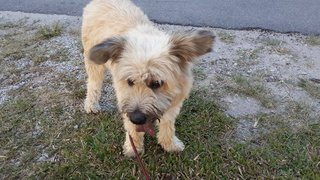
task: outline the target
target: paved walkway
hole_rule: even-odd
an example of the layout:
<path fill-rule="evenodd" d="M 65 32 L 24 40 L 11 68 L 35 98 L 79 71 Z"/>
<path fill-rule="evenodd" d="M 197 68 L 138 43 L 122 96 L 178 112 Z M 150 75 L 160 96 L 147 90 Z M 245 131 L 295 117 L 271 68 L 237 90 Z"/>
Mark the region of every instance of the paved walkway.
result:
<path fill-rule="evenodd" d="M 320 34 L 320 0 L 222 0 L 136 0 L 132 0 L 148 14 L 151 19 L 157 22 L 162 23 L 176 24 L 198 26 L 206 26 L 236 29 L 242 29 L 259 28 L 272 30 L 282 32 L 300 32 L 306 34 Z M 82 9 L 89 0 L 75 0 L 0 0 L 0 10 L 7 11 L 18 11 L 51 14 L 63 14 L 79 16 L 82 14 Z"/>

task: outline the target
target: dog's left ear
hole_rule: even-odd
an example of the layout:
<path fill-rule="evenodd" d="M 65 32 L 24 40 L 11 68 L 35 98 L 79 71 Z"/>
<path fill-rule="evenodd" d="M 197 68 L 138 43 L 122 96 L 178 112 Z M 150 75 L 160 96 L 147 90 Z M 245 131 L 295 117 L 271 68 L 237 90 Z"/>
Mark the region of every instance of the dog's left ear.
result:
<path fill-rule="evenodd" d="M 126 42 L 125 38 L 121 37 L 114 37 L 112 38 L 106 39 L 106 40 L 96 45 L 90 49 L 89 55 L 89 59 L 99 65 L 106 63 L 109 60 L 117 60 L 121 55 L 124 49 L 125 43 Z"/>
<path fill-rule="evenodd" d="M 170 41 L 171 45 L 170 54 L 175 56 L 179 58 L 183 63 L 188 62 L 192 62 L 195 58 L 205 54 L 212 51 L 212 48 L 215 37 L 210 31 L 206 31 L 202 30 L 201 31 L 185 32 L 187 33 L 177 34 L 173 35 Z"/>

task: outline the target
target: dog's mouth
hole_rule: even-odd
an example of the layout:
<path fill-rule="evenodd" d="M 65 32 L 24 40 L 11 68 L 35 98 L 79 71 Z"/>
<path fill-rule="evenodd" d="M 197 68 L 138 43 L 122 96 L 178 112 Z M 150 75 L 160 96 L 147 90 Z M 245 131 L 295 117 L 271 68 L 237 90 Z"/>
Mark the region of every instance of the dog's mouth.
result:
<path fill-rule="evenodd" d="M 155 120 L 150 120 L 146 121 L 146 123 L 141 125 L 136 125 L 136 131 L 139 132 L 144 132 L 151 136 L 155 136 L 154 123 Z"/>
<path fill-rule="evenodd" d="M 125 114 L 128 118 L 135 126 L 136 133 L 137 132 L 142 132 L 146 133 L 151 136 L 155 136 L 156 132 L 155 133 L 154 123 L 157 119 L 160 123 L 160 118 L 159 114 L 163 115 L 162 114 L 162 113 L 155 114 L 151 113 L 146 114 L 148 115 L 144 115 L 146 119 L 144 123 L 145 124 L 140 124 L 134 121 L 132 121 L 128 112 L 125 113 Z M 134 118 L 143 118 L 138 116 L 138 115 L 142 115 L 138 113 L 137 113 L 136 117 L 131 117 Z M 125 112 L 124 110 L 123 112 Z"/>

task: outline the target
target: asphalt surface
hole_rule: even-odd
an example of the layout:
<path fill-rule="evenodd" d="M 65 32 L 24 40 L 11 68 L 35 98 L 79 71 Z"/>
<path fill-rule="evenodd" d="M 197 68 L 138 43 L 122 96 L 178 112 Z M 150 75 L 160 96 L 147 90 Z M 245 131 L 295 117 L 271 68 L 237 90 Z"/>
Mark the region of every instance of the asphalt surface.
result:
<path fill-rule="evenodd" d="M 248 29 L 257 28 L 282 32 L 299 32 L 305 34 L 320 34 L 320 0 L 222 0 L 137 0 L 133 0 L 137 5 L 141 7 L 151 20 L 161 23 L 176 24 L 184 25 L 217 27 L 229 29 Z M 77 0 L 0 0 L 0 11 L 17 11 L 50 14 L 64 14 L 68 15 L 81 16 L 83 7 L 91 0 L 85 0 L 81 1 Z"/>

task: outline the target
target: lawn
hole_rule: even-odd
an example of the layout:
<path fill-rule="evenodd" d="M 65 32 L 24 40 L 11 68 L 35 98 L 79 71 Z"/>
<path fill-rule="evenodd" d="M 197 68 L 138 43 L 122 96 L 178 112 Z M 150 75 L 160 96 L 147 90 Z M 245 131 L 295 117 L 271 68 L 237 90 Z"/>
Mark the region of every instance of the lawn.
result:
<path fill-rule="evenodd" d="M 320 125 L 315 123 L 293 132 L 283 123 L 271 132 L 266 133 L 245 143 L 234 141 L 233 136 L 235 125 L 234 119 L 225 116 L 214 102 L 209 100 L 200 92 L 193 92 L 190 98 L 185 103 L 182 111 L 177 121 L 177 132 L 186 145 L 186 150 L 178 154 L 170 154 L 163 151 L 154 138 L 148 137 L 146 141 L 146 151 L 142 157 L 153 178 L 180 178 L 185 179 L 218 178 L 239 178 L 243 179 L 260 177 L 271 178 L 281 178 L 298 177 L 310 179 L 320 178 L 319 169 Z M 1 107 L 0 116 L 2 120 L 1 134 L 1 150 L 7 155 L 1 157 L 2 161 L 1 172 L 3 178 L 18 178 L 27 177 L 31 178 L 84 179 L 105 179 L 111 178 L 122 179 L 142 177 L 135 160 L 124 157 L 121 152 L 124 135 L 121 121 L 116 111 L 105 112 L 95 115 L 87 115 L 77 109 L 72 115 L 62 106 L 63 95 L 58 103 L 50 109 L 46 110 L 42 105 L 38 105 L 39 99 L 30 91 L 26 97 L 22 97 Z M 276 117 L 261 117 L 263 127 L 264 122 Z"/>
<path fill-rule="evenodd" d="M 211 56 L 204 58 L 204 62 L 197 65 L 194 71 L 196 82 L 190 97 L 185 102 L 176 123 L 177 136 L 185 143 L 186 147 L 182 153 L 166 153 L 153 137 L 146 137 L 145 150 L 142 158 L 153 179 L 305 179 L 320 179 L 320 117 L 316 107 L 312 102 L 319 102 L 320 87 L 316 80 L 310 81 L 306 77 L 298 77 L 297 81 L 281 80 L 257 70 L 254 74 L 248 74 L 248 66 L 255 67 L 266 54 L 275 53 L 269 57 L 291 56 L 294 51 L 282 38 L 275 38 L 273 33 L 267 38 L 242 40 L 239 35 L 244 32 L 215 29 L 221 37 L 220 47 L 235 47 L 238 41 L 254 42 L 258 47 L 247 50 L 231 49 L 229 54 L 233 54 L 232 63 L 238 64 L 229 74 L 230 66 L 225 66 L 224 59 L 231 58 L 222 53 L 219 62 L 208 60 Z M 106 75 L 101 103 L 103 111 L 97 114 L 86 114 L 83 109 L 83 101 L 85 97 L 85 86 L 86 78 L 81 53 L 81 45 L 79 37 L 79 26 L 71 23 L 80 21 L 72 17 L 68 18 L 57 16 L 51 17 L 52 21 L 47 24 L 41 22 L 43 18 L 25 15 L 29 17 L 15 20 L 7 20 L 0 23 L 0 148 L 0 179 L 144 179 L 135 160 L 123 156 L 122 147 L 124 140 L 124 130 L 117 109 L 110 74 Z M 306 102 L 296 100 L 294 95 L 286 98 L 278 98 L 282 91 L 276 91 L 270 86 L 275 87 L 283 86 L 297 90 L 312 99 Z M 243 103 L 250 99 L 251 105 L 261 108 L 257 112 L 238 115 L 230 110 L 230 106 L 240 99 L 240 109 L 249 108 Z M 311 47 L 318 53 L 317 37 L 301 37 L 305 38 L 298 43 L 312 42 Z M 300 56 L 296 54 L 289 63 L 295 63 Z M 274 49 L 291 49 L 284 54 Z M 248 30 L 248 34 L 265 33 Z M 226 99 L 232 99 L 231 105 L 226 103 Z M 214 66 L 215 70 L 204 68 Z M 187 27 L 169 27 L 173 29 Z"/>

